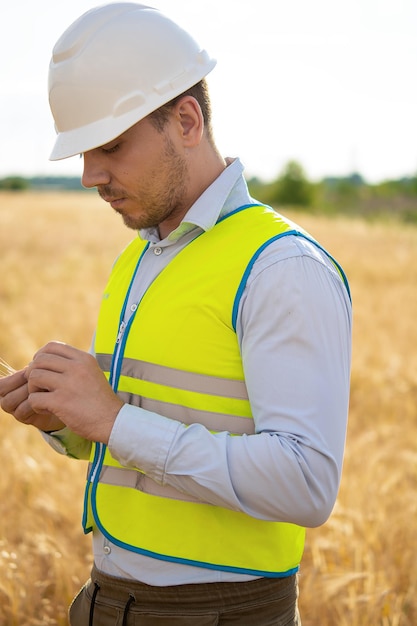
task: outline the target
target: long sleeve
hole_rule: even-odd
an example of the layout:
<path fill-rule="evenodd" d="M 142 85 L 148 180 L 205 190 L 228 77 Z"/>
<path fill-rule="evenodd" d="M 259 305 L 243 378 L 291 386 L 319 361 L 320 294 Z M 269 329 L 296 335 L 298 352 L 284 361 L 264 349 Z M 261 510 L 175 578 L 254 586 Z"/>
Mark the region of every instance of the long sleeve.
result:
<path fill-rule="evenodd" d="M 225 432 L 213 434 L 199 424 L 187 425 L 132 406 L 123 407 L 116 420 L 109 443 L 110 451 L 123 465 L 140 468 L 158 482 L 169 485 L 211 503 L 244 512 L 258 518 L 295 523 L 307 526 L 317 526 L 327 519 L 335 502 L 341 474 L 348 408 L 351 344 L 351 310 L 348 295 L 336 269 L 326 255 L 304 240 L 288 237 L 270 247 L 259 258 L 252 271 L 240 305 L 237 331 L 241 349 L 246 383 L 255 423 L 256 435 L 234 437 Z"/>
<path fill-rule="evenodd" d="M 76 459 L 89 460 L 92 442 L 87 440 L 72 432 L 69 428 L 66 427 L 61 430 L 53 433 L 45 433 L 41 431 L 41 434 L 44 439 L 56 452 Z"/>

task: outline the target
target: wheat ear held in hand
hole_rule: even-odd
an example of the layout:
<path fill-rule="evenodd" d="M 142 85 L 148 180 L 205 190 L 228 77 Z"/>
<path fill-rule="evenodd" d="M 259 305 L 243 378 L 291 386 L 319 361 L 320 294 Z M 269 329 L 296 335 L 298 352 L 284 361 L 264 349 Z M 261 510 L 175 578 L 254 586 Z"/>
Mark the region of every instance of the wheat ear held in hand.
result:
<path fill-rule="evenodd" d="M 5 361 L 0 357 L 0 378 L 13 374 L 16 370 L 13 368 Z"/>

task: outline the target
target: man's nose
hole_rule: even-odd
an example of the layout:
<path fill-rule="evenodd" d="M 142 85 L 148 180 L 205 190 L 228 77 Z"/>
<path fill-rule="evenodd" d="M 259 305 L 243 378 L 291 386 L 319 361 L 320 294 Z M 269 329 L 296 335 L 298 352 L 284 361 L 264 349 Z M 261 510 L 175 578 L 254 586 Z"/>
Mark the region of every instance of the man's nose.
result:
<path fill-rule="evenodd" d="M 83 174 L 81 180 L 83 187 L 88 188 L 92 188 L 101 185 L 109 184 L 110 180 L 110 176 L 108 171 L 104 166 L 97 149 L 86 151 L 83 155 L 84 166 L 83 169 Z"/>

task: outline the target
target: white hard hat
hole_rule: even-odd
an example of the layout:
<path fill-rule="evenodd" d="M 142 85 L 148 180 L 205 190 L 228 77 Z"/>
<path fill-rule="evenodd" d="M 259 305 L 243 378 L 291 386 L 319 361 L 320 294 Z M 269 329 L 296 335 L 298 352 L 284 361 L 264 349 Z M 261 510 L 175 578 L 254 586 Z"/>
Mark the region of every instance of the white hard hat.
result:
<path fill-rule="evenodd" d="M 89 10 L 74 22 L 63 34 L 54 47 L 49 70 L 49 101 L 58 135 L 49 160 L 58 160 L 79 154 L 108 143 L 146 116 L 196 84 L 213 69 L 216 64 L 188 33 L 156 9 L 136 3 L 113 3 Z"/>

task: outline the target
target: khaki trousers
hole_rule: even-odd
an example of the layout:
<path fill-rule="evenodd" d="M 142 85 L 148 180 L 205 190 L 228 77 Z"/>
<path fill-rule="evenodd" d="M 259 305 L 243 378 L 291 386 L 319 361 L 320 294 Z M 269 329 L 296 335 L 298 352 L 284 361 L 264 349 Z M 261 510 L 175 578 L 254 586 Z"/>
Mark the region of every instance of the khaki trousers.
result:
<path fill-rule="evenodd" d="M 298 588 L 296 575 L 284 578 L 263 578 L 248 582 L 226 583 L 191 584 L 163 587 L 150 586 L 139 582 L 115 578 L 102 573 L 93 567 L 91 577 L 73 600 L 69 610 L 70 626 L 302 626 L 298 616 L 297 601 Z"/>

